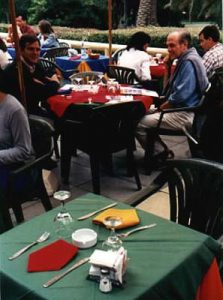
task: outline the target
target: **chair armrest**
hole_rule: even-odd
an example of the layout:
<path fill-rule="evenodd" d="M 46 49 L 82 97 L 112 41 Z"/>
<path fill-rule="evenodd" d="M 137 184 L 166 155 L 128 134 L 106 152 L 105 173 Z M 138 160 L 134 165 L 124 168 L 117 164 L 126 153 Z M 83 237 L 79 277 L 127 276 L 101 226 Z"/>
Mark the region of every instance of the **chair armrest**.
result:
<path fill-rule="evenodd" d="M 29 161 L 26 163 L 25 163 L 20 167 L 16 168 L 16 169 L 11 171 L 10 173 L 11 177 L 12 175 L 13 177 L 18 175 L 18 174 L 28 170 L 34 166 L 38 164 L 51 156 L 52 152 L 48 153 L 42 156 L 31 161 Z"/>
<path fill-rule="evenodd" d="M 188 107 L 184 107 L 170 108 L 164 109 L 160 111 L 160 117 L 157 125 L 157 129 L 159 129 L 162 122 L 162 121 L 164 114 L 169 113 L 179 112 L 184 111 L 188 111 L 189 113 L 189 111 L 193 112 L 197 110 L 200 106 L 201 105 L 197 105 L 197 106 Z"/>

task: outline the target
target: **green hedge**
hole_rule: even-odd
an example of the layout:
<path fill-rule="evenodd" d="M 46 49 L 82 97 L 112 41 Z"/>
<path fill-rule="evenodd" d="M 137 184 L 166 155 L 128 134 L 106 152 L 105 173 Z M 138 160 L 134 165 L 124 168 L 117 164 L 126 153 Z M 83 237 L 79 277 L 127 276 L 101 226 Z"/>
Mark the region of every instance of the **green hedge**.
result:
<path fill-rule="evenodd" d="M 151 47 L 156 47 L 165 48 L 165 43 L 166 37 L 168 33 L 179 28 L 169 27 L 159 27 L 149 26 L 149 27 L 122 29 L 117 29 L 112 31 L 112 40 L 113 44 L 127 44 L 128 38 L 134 33 L 138 31 L 144 31 L 151 35 Z M 108 30 L 86 29 L 78 29 L 66 27 L 58 27 L 54 26 L 54 29 L 58 37 L 59 38 L 63 39 L 78 40 L 82 40 L 83 36 L 87 41 L 97 42 L 108 43 Z M 187 27 L 187 30 L 191 33 L 194 47 L 198 47 L 198 34 L 202 27 Z M 0 31 L 7 32 L 7 24 L 0 24 Z M 38 30 L 38 26 L 34 26 L 37 30 Z"/>

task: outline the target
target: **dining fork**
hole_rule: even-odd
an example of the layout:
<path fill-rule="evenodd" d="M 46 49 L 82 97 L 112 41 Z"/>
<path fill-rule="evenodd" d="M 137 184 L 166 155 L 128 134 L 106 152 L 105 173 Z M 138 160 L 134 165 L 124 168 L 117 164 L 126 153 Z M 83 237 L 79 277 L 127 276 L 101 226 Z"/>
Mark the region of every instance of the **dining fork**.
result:
<path fill-rule="evenodd" d="M 39 243 L 43 242 L 49 238 L 50 234 L 49 232 L 44 232 L 39 238 L 23 248 L 18 251 L 8 258 L 10 260 L 12 260 L 16 258 L 22 254 L 33 246 Z"/>
<path fill-rule="evenodd" d="M 121 233 L 116 235 L 121 238 L 125 238 L 129 236 L 131 234 L 135 232 L 143 230 L 154 227 L 158 224 L 154 223 L 153 224 L 142 226 L 131 230 L 125 233 Z"/>

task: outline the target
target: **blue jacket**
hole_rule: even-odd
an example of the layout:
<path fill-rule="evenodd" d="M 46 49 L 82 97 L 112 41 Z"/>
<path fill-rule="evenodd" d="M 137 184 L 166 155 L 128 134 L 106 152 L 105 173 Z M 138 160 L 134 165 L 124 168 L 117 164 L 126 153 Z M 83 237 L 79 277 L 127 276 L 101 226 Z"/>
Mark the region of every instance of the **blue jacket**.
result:
<path fill-rule="evenodd" d="M 208 81 L 205 69 L 201 59 L 194 48 L 190 49 L 179 58 L 175 71 L 169 83 L 164 92 L 164 94 L 169 101 L 173 107 L 195 106 L 194 105 L 198 104 L 202 94 L 208 86 Z"/>

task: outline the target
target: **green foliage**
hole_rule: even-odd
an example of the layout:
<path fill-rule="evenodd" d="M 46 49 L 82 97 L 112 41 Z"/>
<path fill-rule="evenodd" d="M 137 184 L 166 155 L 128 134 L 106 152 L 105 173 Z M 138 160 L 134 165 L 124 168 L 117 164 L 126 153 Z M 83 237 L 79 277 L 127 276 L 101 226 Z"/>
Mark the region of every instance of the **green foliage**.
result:
<path fill-rule="evenodd" d="M 32 24 L 38 23 L 38 20 L 45 18 L 43 17 L 47 10 L 46 5 L 47 7 L 47 0 L 32 0 L 31 4 L 28 10 L 28 14 L 29 16 L 28 21 L 31 25 Z"/>
<path fill-rule="evenodd" d="M 84 0 L 86 1 L 78 0 L 32 0 L 30 8 L 28 9 L 30 22 L 38 23 L 38 21 L 42 19 L 46 19 L 50 21 L 52 25 L 59 26 L 68 26 L 77 28 L 84 27 L 88 27 L 92 26 L 96 28 L 107 28 L 107 1 L 99 0 Z"/>
<path fill-rule="evenodd" d="M 166 47 L 165 43 L 166 37 L 171 31 L 179 29 L 175 27 L 158 27 L 150 26 L 148 27 L 141 27 L 143 28 L 138 27 L 126 29 L 117 29 L 112 31 L 112 40 L 113 44 L 127 44 L 129 37 L 134 33 L 138 31 L 144 31 L 151 35 L 151 47 L 157 47 L 164 48 Z M 87 37 L 87 41 L 97 42 L 101 42 L 108 43 L 108 30 L 84 29 L 76 29 L 65 27 L 54 27 L 55 31 L 59 38 L 63 39 L 82 40 L 83 36 Z M 187 30 L 191 33 L 194 46 L 198 47 L 198 34 L 202 27 L 188 27 Z"/>

